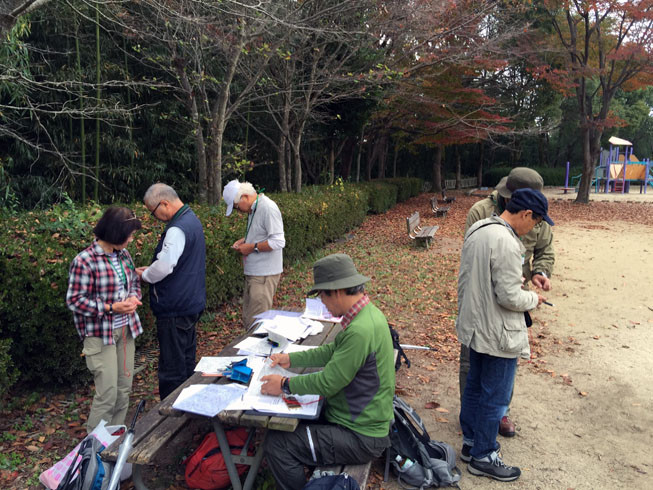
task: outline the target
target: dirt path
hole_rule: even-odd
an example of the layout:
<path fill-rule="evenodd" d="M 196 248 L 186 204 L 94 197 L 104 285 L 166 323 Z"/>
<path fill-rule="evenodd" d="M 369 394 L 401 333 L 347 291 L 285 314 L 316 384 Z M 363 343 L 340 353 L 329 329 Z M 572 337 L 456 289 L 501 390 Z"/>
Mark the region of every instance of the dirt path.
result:
<path fill-rule="evenodd" d="M 653 296 L 648 278 L 653 262 L 652 227 L 619 222 L 604 226 L 588 222 L 556 225 L 555 234 L 557 260 L 553 286 L 548 298 L 557 306 L 539 308 L 534 327 L 535 353 L 546 353 L 541 357 L 519 366 L 512 412 L 518 428 L 516 437 L 509 439 L 500 438 L 505 462 L 522 467 L 523 475 L 512 486 L 531 489 L 653 488 L 653 458 L 651 451 L 653 424 Z M 461 443 L 460 428 L 457 420 L 459 409 L 457 363 L 438 364 L 435 372 L 429 356 L 412 353 L 413 368 L 399 370 L 398 383 L 405 386 L 407 400 L 416 407 L 427 423 L 432 437 L 449 442 L 458 450 Z M 507 484 L 472 476 L 460 461 L 463 472 L 461 488 L 500 488 Z M 424 409 L 428 401 L 438 401 L 441 411 Z M 418 376 L 428 375 L 430 382 L 425 384 Z M 394 482 L 384 488 L 399 488 Z"/>

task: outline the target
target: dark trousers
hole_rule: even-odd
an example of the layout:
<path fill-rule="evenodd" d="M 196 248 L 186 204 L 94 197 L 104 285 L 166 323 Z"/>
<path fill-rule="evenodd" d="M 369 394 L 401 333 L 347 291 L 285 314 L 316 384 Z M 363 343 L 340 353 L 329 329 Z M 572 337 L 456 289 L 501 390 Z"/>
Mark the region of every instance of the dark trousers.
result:
<path fill-rule="evenodd" d="M 389 437 L 378 438 L 365 436 L 344 427 L 334 424 L 311 424 L 301 423 L 294 432 L 288 432 L 269 430 L 265 442 L 265 453 L 268 465 L 274 476 L 280 490 L 295 490 L 303 488 L 306 483 L 304 466 L 323 466 L 341 464 L 364 464 L 381 455 L 385 448 L 389 446 Z"/>
<path fill-rule="evenodd" d="M 496 437 L 498 433 L 500 420 L 504 414 L 510 400 L 517 363 L 517 358 L 503 358 L 479 353 L 470 348 L 470 368 L 462 401 L 460 416 L 460 422 L 463 433 L 463 442 L 473 446 L 470 453 L 475 459 L 482 459 L 497 449 Z"/>
<path fill-rule="evenodd" d="M 196 351 L 196 333 L 195 326 L 202 314 L 198 313 L 194 315 L 173 317 L 157 317 L 156 321 L 158 338 L 160 349 L 158 371 L 160 400 L 163 400 L 193 374 L 196 363 L 195 359 Z"/>
<path fill-rule="evenodd" d="M 462 344 L 461 345 L 459 360 L 459 390 L 461 406 L 467 380 L 467 378 L 470 368 L 470 349 L 466 345 Z M 506 411 L 504 415 L 509 417 L 510 411 L 510 404 L 512 400 L 514 393 L 514 381 L 513 386 L 511 390 L 510 399 Z"/>

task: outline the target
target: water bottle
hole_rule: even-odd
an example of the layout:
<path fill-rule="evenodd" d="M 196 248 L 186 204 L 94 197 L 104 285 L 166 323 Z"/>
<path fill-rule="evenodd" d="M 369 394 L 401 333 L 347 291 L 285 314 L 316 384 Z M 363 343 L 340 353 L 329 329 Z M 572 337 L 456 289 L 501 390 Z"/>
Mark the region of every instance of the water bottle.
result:
<path fill-rule="evenodd" d="M 395 459 L 398 465 L 401 469 L 401 470 L 405 471 L 411 467 L 414 463 L 411 459 L 407 458 L 403 458 L 401 455 L 397 455 Z"/>

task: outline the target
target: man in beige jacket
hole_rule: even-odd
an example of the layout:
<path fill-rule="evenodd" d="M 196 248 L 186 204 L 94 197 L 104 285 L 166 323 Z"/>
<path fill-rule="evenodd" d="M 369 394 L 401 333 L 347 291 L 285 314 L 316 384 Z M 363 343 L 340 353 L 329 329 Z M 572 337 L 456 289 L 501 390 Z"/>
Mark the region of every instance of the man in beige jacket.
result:
<path fill-rule="evenodd" d="M 474 475 L 490 477 L 500 481 L 514 481 L 521 475 L 519 468 L 505 465 L 498 454 L 499 446 L 496 441 L 500 420 L 509 404 L 518 356 L 528 357 L 530 353 L 527 330 L 524 313 L 538 306 L 545 298 L 536 293 L 522 289 L 522 266 L 525 249 L 519 238 L 529 232 L 543 220 L 553 226 L 553 222 L 548 216 L 548 202 L 541 192 L 531 189 L 519 189 L 514 191 L 504 213 L 477 222 L 467 231 L 461 255 L 458 289 L 458 315 L 456 326 L 459 341 L 470 348 L 470 369 L 461 405 L 460 420 L 463 436 L 462 460 L 470 463 L 467 470 Z"/>

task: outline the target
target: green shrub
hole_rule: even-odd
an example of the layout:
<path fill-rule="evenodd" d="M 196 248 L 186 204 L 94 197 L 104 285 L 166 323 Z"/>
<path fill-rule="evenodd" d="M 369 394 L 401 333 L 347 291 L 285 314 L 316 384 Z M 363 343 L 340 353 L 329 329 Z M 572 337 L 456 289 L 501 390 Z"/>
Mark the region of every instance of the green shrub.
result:
<path fill-rule="evenodd" d="M 0 251 L 0 277 L 4 278 L 0 292 L 0 339 L 13 339 L 11 359 L 21 373 L 21 380 L 31 384 L 70 383 L 87 381 L 89 375 L 82 358 L 80 341 L 72 320 L 72 315 L 65 305 L 69 265 L 74 257 L 92 242 L 92 227 L 104 209 L 95 205 L 78 209 L 70 201 L 47 211 L 23 213 L 6 218 L 0 231 L 0 242 L 7 245 Z M 284 220 L 286 243 L 284 258 L 287 264 L 322 246 L 363 222 L 367 213 L 369 195 L 360 186 L 340 183 L 333 186 L 309 188 L 302 194 L 269 194 L 280 207 Z M 245 234 L 246 218 L 238 213 L 225 217 L 225 205 L 215 206 L 191 205 L 203 224 L 207 251 L 207 310 L 212 310 L 242 291 L 243 277 L 240 257 L 230 246 Z M 138 232 L 129 250 L 137 266 L 149 264 L 161 233 L 165 225 L 154 219 L 141 203 L 130 205 L 143 224 L 143 230 Z M 145 333 L 138 340 L 139 344 L 154 337 L 154 319 L 149 306 L 148 285 L 143 285 L 143 305 L 139 310 Z M 0 377 L 3 369 L 10 369 L 0 350 Z"/>
<path fill-rule="evenodd" d="M 533 167 L 543 178 L 545 186 L 563 186 L 565 182 L 566 167 L 558 167 L 554 168 L 542 167 Z M 495 167 L 484 173 L 483 182 L 484 186 L 489 187 L 495 187 L 501 179 L 502 177 L 507 176 L 512 169 L 511 167 Z M 569 185 L 571 182 L 571 177 L 580 174 L 583 168 L 579 167 L 571 167 L 569 174 Z"/>
<path fill-rule="evenodd" d="M 409 198 L 417 196 L 422 190 L 424 182 L 422 179 L 405 177 L 406 178 L 393 178 L 385 179 L 382 181 L 397 186 L 398 191 L 397 194 L 397 202 L 403 202 L 409 199 Z"/>
<path fill-rule="evenodd" d="M 17 369 L 15 369 L 13 361 L 10 354 L 10 350 L 12 342 L 12 339 L 0 339 L 0 400 L 14 383 L 18 377 L 19 373 Z"/>
<path fill-rule="evenodd" d="M 385 212 L 395 206 L 397 202 L 398 186 L 379 181 L 374 181 L 360 184 L 358 185 L 368 193 L 368 204 L 370 213 L 380 214 Z"/>

